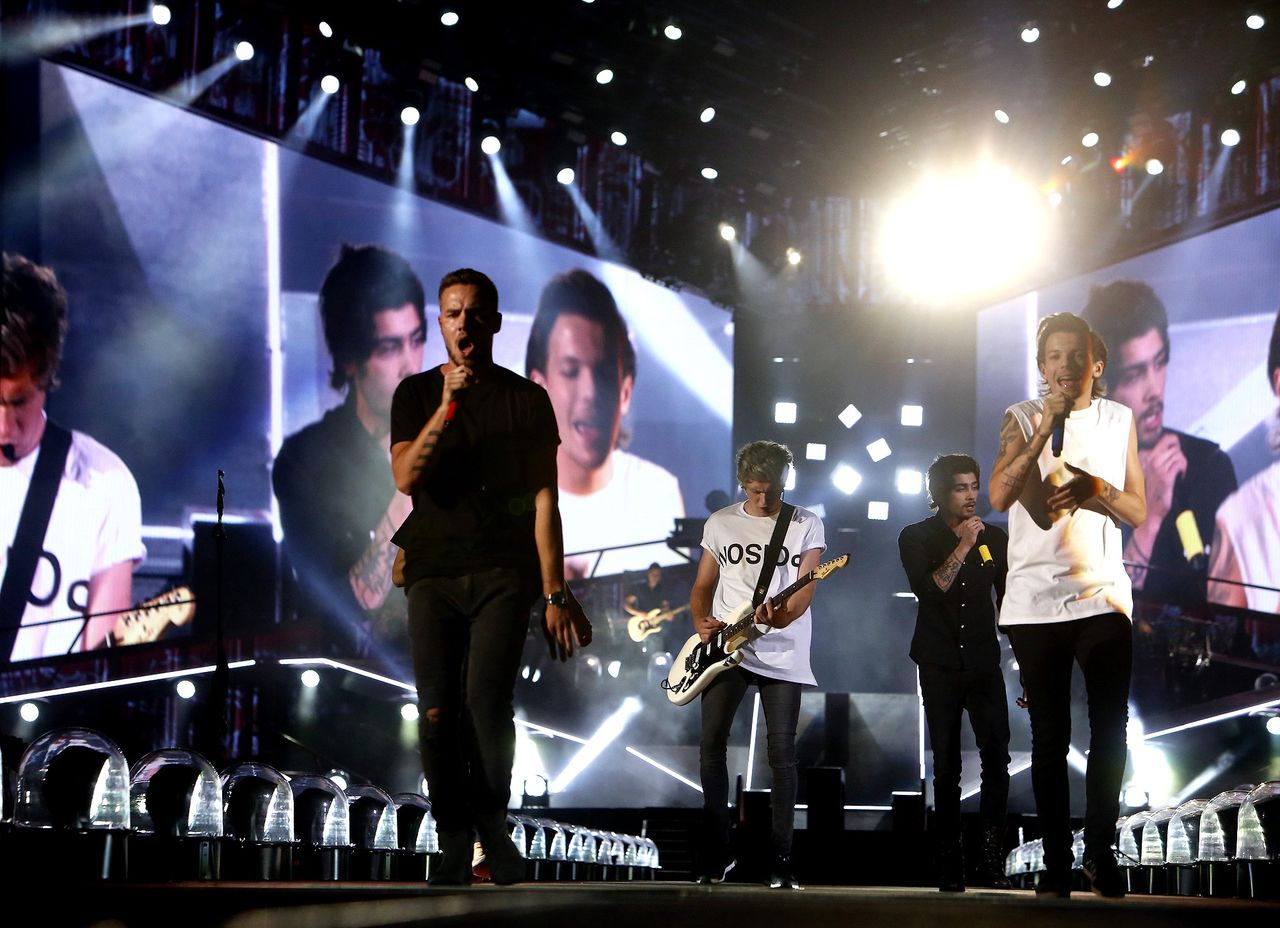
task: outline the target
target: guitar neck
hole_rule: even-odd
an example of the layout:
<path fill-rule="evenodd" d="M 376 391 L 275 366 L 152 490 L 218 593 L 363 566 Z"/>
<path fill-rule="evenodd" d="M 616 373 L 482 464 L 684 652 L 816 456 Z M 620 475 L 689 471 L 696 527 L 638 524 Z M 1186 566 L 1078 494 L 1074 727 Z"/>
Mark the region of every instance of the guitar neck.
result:
<path fill-rule="evenodd" d="M 791 595 L 816 579 L 816 571 L 811 570 L 800 577 L 794 582 L 770 598 L 770 603 L 773 608 L 777 608 Z M 754 621 L 754 612 L 751 612 L 738 622 L 724 630 L 726 640 L 742 634 Z"/>

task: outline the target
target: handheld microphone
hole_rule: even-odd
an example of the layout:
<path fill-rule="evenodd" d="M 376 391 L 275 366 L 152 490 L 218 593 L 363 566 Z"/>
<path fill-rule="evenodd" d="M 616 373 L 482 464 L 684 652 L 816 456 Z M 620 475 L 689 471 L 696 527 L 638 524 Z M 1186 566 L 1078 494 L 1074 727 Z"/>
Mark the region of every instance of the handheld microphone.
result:
<path fill-rule="evenodd" d="M 17 460 L 16 447 L 13 443 L 5 443 L 0 446 L 0 453 L 2 453 L 5 459 L 14 464 Z"/>
<path fill-rule="evenodd" d="M 454 418 L 457 410 L 458 404 L 458 400 L 451 400 L 448 405 L 446 411 L 443 424 L 444 426 L 448 426 Z"/>
<path fill-rule="evenodd" d="M 980 531 L 977 537 L 978 543 L 977 548 L 981 561 L 983 567 L 989 567 L 994 564 L 994 560 L 988 547 L 982 540 L 984 536 L 984 532 Z"/>
<path fill-rule="evenodd" d="M 1051 438 L 1051 450 L 1054 457 L 1061 457 L 1063 448 L 1065 425 L 1065 416 L 1055 417 Z"/>
<path fill-rule="evenodd" d="M 1204 545 L 1192 510 L 1186 508 L 1175 518 L 1175 525 L 1183 547 L 1183 553 L 1189 565 L 1196 570 L 1205 569 L 1207 560 Z"/>

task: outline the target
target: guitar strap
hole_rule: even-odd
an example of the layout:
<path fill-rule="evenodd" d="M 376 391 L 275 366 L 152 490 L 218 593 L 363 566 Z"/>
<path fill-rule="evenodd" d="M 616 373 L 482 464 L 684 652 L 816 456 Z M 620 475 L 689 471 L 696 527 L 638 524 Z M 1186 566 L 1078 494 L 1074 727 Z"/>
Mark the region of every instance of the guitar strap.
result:
<path fill-rule="evenodd" d="M 764 555 L 761 571 L 752 601 L 753 609 L 759 606 L 765 599 L 776 565 L 776 561 L 794 512 L 794 506 L 784 502 L 778 514 L 770 541 Z"/>
<path fill-rule="evenodd" d="M 47 419 L 34 470 L 19 519 L 0 592 L 0 661 L 7 662 L 11 654 L 37 567 L 71 443 L 71 432 Z"/>

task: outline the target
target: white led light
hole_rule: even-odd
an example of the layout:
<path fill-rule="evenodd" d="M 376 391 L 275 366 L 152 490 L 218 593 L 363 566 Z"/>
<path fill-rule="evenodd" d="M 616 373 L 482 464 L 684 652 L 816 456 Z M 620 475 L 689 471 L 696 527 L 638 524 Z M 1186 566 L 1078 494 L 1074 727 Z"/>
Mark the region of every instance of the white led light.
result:
<path fill-rule="evenodd" d="M 415 106 L 407 106 L 402 109 L 400 116 L 403 125 L 408 126 L 415 126 L 420 120 L 420 112 Z"/>
<path fill-rule="evenodd" d="M 996 109 L 993 114 L 995 119 L 1002 124 L 1007 124 L 1010 122 L 1010 118 L 1007 112 L 1002 109 Z"/>
<path fill-rule="evenodd" d="M 1092 148 L 1098 145 L 1100 140 L 1098 133 L 1092 131 L 1087 133 L 1082 137 L 1081 142 L 1082 146 L 1086 148 Z"/>
<path fill-rule="evenodd" d="M 332 38 L 334 33 L 330 24 L 325 21 L 318 22 L 318 29 L 322 36 L 326 38 Z"/>
<path fill-rule="evenodd" d="M 918 427 L 922 426 L 923 420 L 923 406 L 917 405 L 901 405 L 900 421 L 903 426 L 914 427 Z"/>
<path fill-rule="evenodd" d="M 1223 145 L 1227 147 L 1233 147 L 1239 143 L 1241 139 L 1240 133 L 1235 128 L 1228 128 L 1221 133 L 1220 140 Z"/>
<path fill-rule="evenodd" d="M 460 20 L 459 14 L 455 11 L 451 10 L 445 10 L 440 17 L 440 22 L 447 27 L 451 27 L 458 24 Z"/>
<path fill-rule="evenodd" d="M 501 150 L 501 143 L 497 137 L 491 135 L 483 138 L 480 145 L 482 152 L 487 155 L 495 155 Z"/>
<path fill-rule="evenodd" d="M 308 688 L 313 688 L 317 687 L 320 681 L 319 673 L 312 669 L 307 669 L 300 674 L 300 678 L 302 685 Z"/>
<path fill-rule="evenodd" d="M 718 176 L 718 171 L 712 167 L 704 167 L 700 172 L 702 177 L 708 180 L 715 180 Z"/>
<path fill-rule="evenodd" d="M 1024 43 L 1031 44 L 1037 41 L 1040 36 L 1040 30 L 1034 26 L 1027 26 L 1021 32 L 1021 38 Z"/>
<path fill-rule="evenodd" d="M 873 462 L 878 462 L 889 456 L 891 452 L 890 446 L 884 438 L 880 438 L 867 445 L 866 449 Z"/>
<path fill-rule="evenodd" d="M 802 262 L 803 258 L 801 252 L 793 247 L 788 247 L 785 253 L 786 259 L 788 264 L 793 267 L 797 266 Z"/>
<path fill-rule="evenodd" d="M 850 403 L 839 413 L 838 419 L 848 430 L 862 418 L 862 414 L 854 404 Z"/>
<path fill-rule="evenodd" d="M 161 4 L 153 4 L 151 11 L 151 17 L 154 24 L 160 26 L 168 25 L 173 17 L 170 9 L 167 5 Z"/>
<path fill-rule="evenodd" d="M 887 501 L 868 501 L 867 516 L 868 520 L 883 521 L 888 520 L 889 512 L 889 505 Z"/>
<path fill-rule="evenodd" d="M 707 106 L 701 111 L 699 119 L 703 123 L 708 123 L 714 119 L 716 114 L 715 108 L 711 106 Z"/>
<path fill-rule="evenodd" d="M 898 468 L 895 473 L 895 483 L 897 491 L 904 495 L 919 495 L 923 489 L 923 474 L 918 470 L 911 468 Z"/>
<path fill-rule="evenodd" d="M 822 461 L 826 460 L 827 446 L 825 443 L 806 443 L 806 449 L 805 456 L 807 460 Z"/>
<path fill-rule="evenodd" d="M 331 95 L 336 94 L 340 88 L 340 81 L 335 75 L 327 74 L 322 77 L 320 84 L 321 90 L 325 93 Z"/>
<path fill-rule="evenodd" d="M 610 137 L 612 142 L 617 146 L 621 147 L 627 144 L 628 139 L 625 133 L 616 130 L 612 132 Z"/>
<path fill-rule="evenodd" d="M 465 77 L 463 82 L 467 89 L 473 93 L 479 92 L 479 84 L 473 77 L 468 76 Z"/>
<path fill-rule="evenodd" d="M 1097 71 L 1093 76 L 1093 82 L 1099 87 L 1108 87 L 1112 82 L 1112 77 L 1108 72 L 1102 71 Z"/>
<path fill-rule="evenodd" d="M 1266 723 L 1266 729 L 1272 736 L 1280 736 L 1280 716 L 1271 716 Z"/>
<path fill-rule="evenodd" d="M 786 424 L 794 424 L 797 420 L 797 416 L 798 408 L 796 403 L 792 402 L 775 402 L 774 419 L 775 423 Z"/>
<path fill-rule="evenodd" d="M 1230 89 L 1231 95 L 1241 95 L 1247 88 L 1247 83 L 1243 78 L 1235 82 Z"/>
<path fill-rule="evenodd" d="M 1156 176 L 1162 174 L 1164 170 L 1164 165 L 1158 158 L 1150 158 L 1145 164 L 1145 170 L 1149 175 Z"/>
<path fill-rule="evenodd" d="M 614 78 L 614 72 L 608 68 L 602 68 L 596 75 L 596 81 L 598 84 L 605 85 L 609 84 Z"/>
<path fill-rule="evenodd" d="M 734 227 L 727 223 L 721 223 L 719 227 L 719 232 L 722 239 L 726 241 L 733 241 L 736 237 L 736 231 Z"/>
<path fill-rule="evenodd" d="M 1258 30 L 1262 29 L 1266 22 L 1264 17 L 1258 14 L 1250 14 L 1245 21 L 1246 26 L 1251 30 Z"/>
<path fill-rule="evenodd" d="M 856 490 L 862 481 L 861 475 L 849 465 L 841 463 L 834 469 L 831 479 L 834 486 L 847 495 L 852 495 Z"/>
<path fill-rule="evenodd" d="M 683 34 L 681 28 L 673 23 L 670 23 L 664 29 L 664 35 L 669 39 L 673 41 L 679 40 Z"/>
<path fill-rule="evenodd" d="M 400 713 L 403 720 L 411 722 L 418 720 L 419 716 L 419 711 L 418 706 L 414 703 L 406 703 L 401 706 Z"/>
<path fill-rule="evenodd" d="M 32 702 L 27 702 L 20 705 L 19 713 L 22 720 L 29 723 L 34 722 L 39 718 L 40 712 L 38 705 Z"/>
<path fill-rule="evenodd" d="M 177 695 L 184 700 L 192 698 L 195 694 L 196 689 L 194 684 L 191 680 L 185 679 L 181 679 L 175 686 L 175 690 Z"/>
<path fill-rule="evenodd" d="M 556 178 L 559 183 L 566 186 L 572 184 L 575 178 L 575 173 L 572 168 L 566 167 L 561 169 L 557 173 Z"/>
<path fill-rule="evenodd" d="M 1107 8 L 1110 10 L 1114 10 L 1119 8 L 1123 4 L 1124 0 L 1107 0 Z"/>
<path fill-rule="evenodd" d="M 235 44 L 234 52 L 237 59 L 243 62 L 247 62 L 253 58 L 255 53 L 254 47 L 250 42 L 241 40 Z"/>

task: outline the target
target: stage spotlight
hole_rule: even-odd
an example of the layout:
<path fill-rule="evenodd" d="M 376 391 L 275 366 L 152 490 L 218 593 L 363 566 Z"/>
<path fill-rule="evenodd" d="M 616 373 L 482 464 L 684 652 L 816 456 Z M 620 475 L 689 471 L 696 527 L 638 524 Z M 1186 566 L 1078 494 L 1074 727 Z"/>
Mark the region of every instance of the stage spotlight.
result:
<path fill-rule="evenodd" d="M 1258 14 L 1251 14 L 1246 19 L 1245 24 L 1249 29 L 1254 31 L 1262 29 L 1265 24 L 1265 18 Z"/>
<path fill-rule="evenodd" d="M 330 770 L 324 775 L 327 779 L 339 787 L 340 789 L 345 790 L 350 786 L 350 776 L 344 771 L 335 768 Z"/>
<path fill-rule="evenodd" d="M 721 223 L 719 227 L 719 231 L 721 238 L 727 242 L 733 242 L 736 237 L 736 231 L 734 227 L 727 223 Z"/>
<path fill-rule="evenodd" d="M 847 464 L 841 463 L 834 470 L 831 478 L 834 486 L 847 495 L 851 495 L 855 492 L 862 481 L 861 475 Z"/>
<path fill-rule="evenodd" d="M 807 443 L 805 456 L 807 460 L 822 461 L 826 459 L 827 446 L 823 443 Z"/>
<path fill-rule="evenodd" d="M 414 106 L 410 105 L 403 108 L 400 115 L 402 124 L 406 126 L 416 126 L 420 120 L 420 111 Z"/>
<path fill-rule="evenodd" d="M 712 167 L 704 167 L 701 171 L 701 176 L 708 180 L 715 180 L 718 176 L 718 171 Z"/>
<path fill-rule="evenodd" d="M 1092 148 L 1098 145 L 1100 140 L 1098 133 L 1090 131 L 1088 132 L 1082 137 L 1081 142 L 1082 146 L 1086 148 Z"/>
<path fill-rule="evenodd" d="M 1057 208 L 1062 202 L 1063 198 L 1061 193 L 1055 190 L 1049 192 L 1047 199 L 1050 205 L 1051 206 Z"/>
<path fill-rule="evenodd" d="M 313 669 L 306 669 L 300 675 L 300 680 L 303 686 L 309 688 L 314 688 L 318 686 L 320 679 L 318 672 Z"/>
<path fill-rule="evenodd" d="M 420 715 L 418 707 L 415 703 L 410 702 L 402 705 L 400 709 L 400 715 L 404 721 L 412 722 L 417 721 Z"/>
<path fill-rule="evenodd" d="M 318 29 L 322 36 L 326 38 L 332 38 L 334 33 L 330 24 L 325 21 L 318 22 Z"/>
<path fill-rule="evenodd" d="M 715 108 L 711 106 L 707 106 L 702 110 L 699 118 L 702 123 L 709 123 L 715 118 L 716 114 Z"/>
<path fill-rule="evenodd" d="M 321 90 L 325 93 L 331 95 L 336 94 L 340 88 L 340 83 L 338 78 L 332 74 L 327 74 L 322 77 L 320 84 Z"/>
<path fill-rule="evenodd" d="M 996 109 L 993 114 L 995 119 L 1002 124 L 1007 124 L 1010 122 L 1010 118 L 1007 112 L 1002 109 Z"/>
<path fill-rule="evenodd" d="M 595 79 L 598 84 L 605 85 L 611 83 L 614 78 L 614 73 L 612 69 L 604 68 L 597 72 Z"/>
<path fill-rule="evenodd" d="M 610 138 L 613 144 L 620 147 L 626 146 L 628 139 L 625 133 L 616 130 L 611 133 Z"/>
<path fill-rule="evenodd" d="M 191 699 L 195 694 L 196 689 L 194 683 L 190 680 L 184 679 L 179 681 L 175 686 L 176 694 L 183 699 Z"/>
<path fill-rule="evenodd" d="M 669 23 L 664 29 L 664 35 L 669 39 L 673 41 L 679 40 L 683 34 L 682 29 L 674 23 Z"/>
<path fill-rule="evenodd" d="M 914 427 L 918 427 L 922 426 L 923 418 L 923 406 L 917 405 L 902 405 L 900 413 L 900 421 L 903 426 Z"/>
<path fill-rule="evenodd" d="M 160 26 L 168 25 L 171 21 L 172 15 L 170 8 L 166 5 L 162 4 L 153 4 L 151 11 L 151 17 L 154 24 Z"/>
<path fill-rule="evenodd" d="M 566 167 L 558 170 L 556 177 L 558 183 L 566 186 L 572 184 L 575 178 L 575 173 L 572 168 Z"/>
<path fill-rule="evenodd" d="M 797 404 L 793 402 L 780 401 L 775 403 L 774 418 L 775 423 L 784 424 L 794 424 L 797 420 L 797 415 L 798 409 Z"/>
<path fill-rule="evenodd" d="M 37 704 L 31 702 L 27 702 L 20 705 L 19 713 L 22 720 L 29 723 L 35 722 L 40 717 L 40 711 Z"/>
<path fill-rule="evenodd" d="M 1123 4 L 1124 0 L 1107 0 L 1107 9 L 1112 10 L 1116 10 Z"/>
<path fill-rule="evenodd" d="M 1221 133 L 1220 140 L 1223 145 L 1227 147 L 1233 147 L 1239 143 L 1241 139 L 1240 133 L 1235 128 L 1228 128 Z"/>
<path fill-rule="evenodd" d="M 542 672 L 540 668 L 535 668 L 530 679 L 530 682 L 535 684 L 539 682 L 542 676 Z"/>
<path fill-rule="evenodd" d="M 802 262 L 803 257 L 800 251 L 793 247 L 787 247 L 785 254 L 786 260 L 789 265 L 793 267 L 797 266 Z"/>
<path fill-rule="evenodd" d="M 501 141 L 495 136 L 490 135 L 483 138 L 480 144 L 482 152 L 487 155 L 495 155 L 501 150 Z"/>
<path fill-rule="evenodd" d="M 1273 716 L 1267 719 L 1266 726 L 1265 726 L 1268 733 L 1274 736 L 1280 736 L 1280 716 Z"/>
<path fill-rule="evenodd" d="M 923 474 L 918 470 L 911 468 L 897 468 L 895 475 L 895 482 L 898 493 L 905 495 L 919 495 L 923 489 Z"/>
<path fill-rule="evenodd" d="M 464 84 L 470 92 L 475 93 L 479 91 L 479 83 L 473 78 L 469 76 L 465 77 L 463 82 Z"/>
<path fill-rule="evenodd" d="M 621 668 L 621 662 L 618 660 L 611 660 L 606 666 L 606 673 L 611 677 L 616 679 L 619 676 Z"/>
<path fill-rule="evenodd" d="M 889 456 L 892 453 L 889 445 L 884 438 L 879 438 L 866 446 L 866 449 L 873 462 L 878 462 Z"/>
<path fill-rule="evenodd" d="M 457 25 L 460 20 L 459 14 L 455 11 L 451 10 L 445 10 L 440 17 L 441 24 L 447 27 L 451 27 Z"/>
<path fill-rule="evenodd" d="M 235 57 L 242 62 L 246 62 L 252 59 L 255 53 L 254 46 L 248 41 L 243 40 L 236 43 L 234 50 Z"/>
<path fill-rule="evenodd" d="M 1108 72 L 1102 71 L 1097 71 L 1093 76 L 1094 83 L 1099 87 L 1108 87 L 1112 82 L 1112 77 Z"/>
<path fill-rule="evenodd" d="M 868 520 L 885 521 L 889 518 L 889 505 L 887 501 L 868 501 L 867 516 Z"/>
<path fill-rule="evenodd" d="M 1021 38 L 1024 43 L 1031 44 L 1037 41 L 1040 36 L 1040 31 L 1036 26 L 1028 24 L 1021 30 Z"/>
<path fill-rule="evenodd" d="M 1164 170 L 1164 165 L 1158 158 L 1152 158 L 1147 160 L 1145 167 L 1146 172 L 1150 175 L 1155 176 L 1162 174 Z"/>
<path fill-rule="evenodd" d="M 1231 86 L 1230 91 L 1232 95 L 1241 95 L 1247 88 L 1247 82 L 1243 79 L 1238 80 Z"/>
<path fill-rule="evenodd" d="M 850 403 L 838 414 L 839 421 L 844 425 L 846 429 L 850 429 L 857 422 L 862 418 L 862 414 L 854 404 Z"/>
<path fill-rule="evenodd" d="M 521 808 L 549 808 L 549 787 L 547 779 L 540 775 L 524 778 Z"/>
<path fill-rule="evenodd" d="M 1123 801 L 1125 805 L 1131 808 L 1141 808 L 1148 805 L 1149 799 L 1148 793 L 1140 786 L 1136 784 L 1131 784 L 1124 789 L 1123 796 Z"/>

